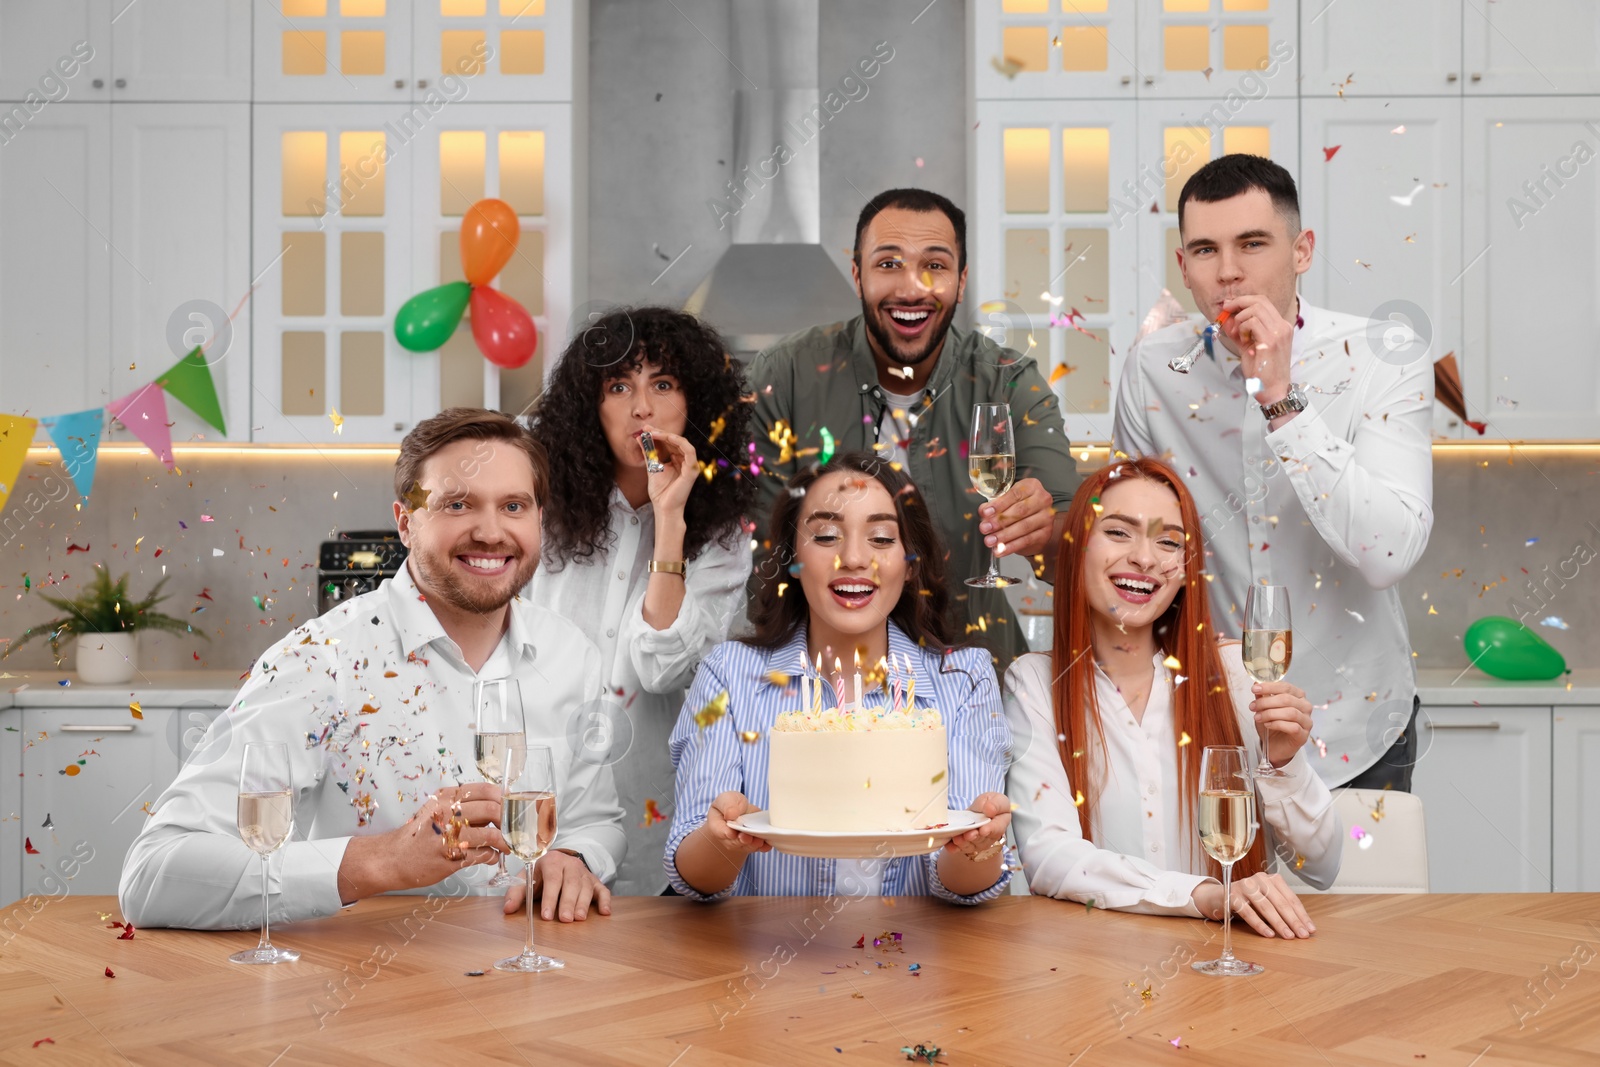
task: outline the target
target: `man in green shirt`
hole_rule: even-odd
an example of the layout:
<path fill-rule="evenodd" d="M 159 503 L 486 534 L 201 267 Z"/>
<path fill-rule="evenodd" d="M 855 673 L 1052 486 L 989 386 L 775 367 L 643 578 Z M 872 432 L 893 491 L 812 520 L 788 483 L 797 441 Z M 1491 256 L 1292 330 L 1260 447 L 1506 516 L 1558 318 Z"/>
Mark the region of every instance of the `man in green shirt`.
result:
<path fill-rule="evenodd" d="M 970 640 L 989 647 L 1001 672 L 1027 647 L 1003 591 L 967 587 L 964 579 L 985 573 L 991 552 L 1042 558 L 1046 580 L 1052 578 L 1065 508 L 1078 481 L 1056 399 L 1031 357 L 999 346 L 982 335 L 952 326 L 966 283 L 965 217 L 947 198 L 923 189 L 895 189 L 877 195 L 865 206 L 858 221 L 852 275 L 862 306 L 861 316 L 789 335 L 755 357 L 748 371 L 755 395 L 754 435 L 766 476 L 758 479 L 758 536 L 765 539 L 764 521 L 788 477 L 827 454 L 868 449 L 903 465 L 923 493 L 949 551 L 948 574 L 953 597 L 966 621 Z M 971 485 L 965 457 L 975 403 L 1010 403 L 1015 436 L 1017 479 L 1010 491 L 987 504 Z M 775 564 L 758 558 L 757 576 Z"/>

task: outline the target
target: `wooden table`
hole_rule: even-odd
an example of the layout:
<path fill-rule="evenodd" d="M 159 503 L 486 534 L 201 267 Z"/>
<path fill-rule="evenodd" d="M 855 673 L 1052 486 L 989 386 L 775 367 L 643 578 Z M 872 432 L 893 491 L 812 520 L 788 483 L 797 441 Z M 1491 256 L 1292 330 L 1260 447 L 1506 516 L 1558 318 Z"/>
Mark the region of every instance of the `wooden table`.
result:
<path fill-rule="evenodd" d="M 906 1063 L 901 1046 L 937 1045 L 948 1064 L 1455 1065 L 1600 1064 L 1600 895 L 1508 894 L 1472 896 L 1338 896 L 1307 899 L 1320 933 L 1305 943 L 1236 935 L 1236 952 L 1269 968 L 1260 978 L 1223 980 L 1194 974 L 1187 961 L 1216 955 L 1221 933 L 1217 923 L 1108 913 L 1041 898 L 1010 897 L 970 910 L 921 899 L 744 898 L 709 907 L 673 898 L 622 898 L 613 917 L 568 925 L 539 923 L 538 947 L 567 960 L 566 970 L 542 975 L 501 974 L 488 965 L 518 950 L 526 924 L 501 916 L 496 899 L 378 898 L 324 920 L 274 929 L 274 941 L 304 953 L 299 964 L 242 968 L 225 960 L 255 934 L 142 930 L 126 941 L 99 916 L 117 911 L 112 898 L 64 898 L 31 910 L 27 901 L 0 913 L 0 1060 L 10 1063 L 321 1064 L 494 1062 L 641 1065 Z M 873 948 L 886 931 L 902 940 Z"/>

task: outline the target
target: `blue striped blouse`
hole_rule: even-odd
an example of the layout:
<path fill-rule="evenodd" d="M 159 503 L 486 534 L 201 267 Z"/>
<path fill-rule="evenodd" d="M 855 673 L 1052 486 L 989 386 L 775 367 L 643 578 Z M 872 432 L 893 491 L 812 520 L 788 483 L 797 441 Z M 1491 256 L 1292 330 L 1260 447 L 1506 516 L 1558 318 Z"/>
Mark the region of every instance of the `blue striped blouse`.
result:
<path fill-rule="evenodd" d="M 730 639 L 715 648 L 700 665 L 669 743 L 676 771 L 674 815 L 663 861 L 676 892 L 703 901 L 735 895 L 834 895 L 836 860 L 799 857 L 775 851 L 749 855 L 733 885 L 712 897 L 698 892 L 682 879 L 674 863 L 679 844 L 704 822 L 709 805 L 721 792 L 738 791 L 759 808 L 767 807 L 768 733 L 779 713 L 798 708 L 797 686 L 774 687 L 766 676 L 775 669 L 795 677 L 806 657 L 806 630 L 803 625 L 787 645 L 770 653 Z M 917 646 L 891 621 L 888 626 L 890 655 L 912 664 L 919 704 L 932 704 L 940 711 L 946 726 L 949 749 L 948 803 L 951 809 L 965 809 L 982 792 L 1004 792 L 1006 755 L 1011 739 L 989 653 L 979 648 L 958 649 L 943 655 Z M 1008 862 L 994 885 L 969 897 L 950 892 L 937 878 L 937 854 L 889 860 L 883 870 L 883 896 L 933 895 L 953 903 L 978 904 L 1005 893 L 1011 876 Z M 694 715 L 726 688 L 729 694 L 727 714 L 702 730 Z M 863 695 L 866 706 L 883 706 L 887 701 L 882 689 Z M 824 707 L 837 705 L 830 687 L 822 686 Z M 747 730 L 760 732 L 759 740 L 747 744 L 739 735 Z"/>

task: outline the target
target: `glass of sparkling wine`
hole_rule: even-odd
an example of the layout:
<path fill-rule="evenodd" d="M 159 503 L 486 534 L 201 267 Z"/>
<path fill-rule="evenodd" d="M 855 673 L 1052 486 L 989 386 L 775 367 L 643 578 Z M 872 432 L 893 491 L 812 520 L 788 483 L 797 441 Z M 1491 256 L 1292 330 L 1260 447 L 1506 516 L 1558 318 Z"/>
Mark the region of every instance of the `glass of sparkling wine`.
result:
<path fill-rule="evenodd" d="M 288 750 L 286 743 L 250 742 L 244 746 L 237 801 L 237 825 L 243 842 L 261 857 L 263 923 L 258 947 L 230 955 L 229 961 L 241 964 L 274 964 L 299 960 L 298 951 L 274 947 L 269 941 L 268 856 L 286 842 L 293 830 L 294 800 Z"/>
<path fill-rule="evenodd" d="M 975 404 L 969 441 L 969 476 L 974 489 L 989 502 L 1008 492 L 1012 488 L 1015 472 L 1015 448 L 1010 406 L 1006 404 Z M 965 579 L 966 586 L 978 588 L 1003 588 L 1012 583 L 1000 575 L 998 556 L 992 552 L 989 567 L 984 576 Z"/>
<path fill-rule="evenodd" d="M 476 682 L 474 689 L 475 725 L 475 758 L 477 768 L 484 778 L 506 790 L 509 782 L 519 776 L 526 750 L 525 715 L 519 684 L 512 678 Z M 500 853 L 497 874 L 486 884 L 492 887 L 505 887 L 519 883 L 519 878 L 506 870 L 505 853 Z"/>
<path fill-rule="evenodd" d="M 526 895 L 528 930 L 526 945 L 519 955 L 496 961 L 494 968 L 501 971 L 541 972 L 565 967 L 564 961 L 537 954 L 534 948 L 535 897 L 533 891 L 535 862 L 545 854 L 555 836 L 557 827 L 555 777 L 553 755 L 549 746 L 532 745 L 526 747 L 526 757 L 518 775 L 509 781 L 502 802 L 502 833 L 513 853 L 525 861 Z"/>
<path fill-rule="evenodd" d="M 1252 585 L 1247 592 L 1241 657 L 1247 672 L 1258 682 L 1268 683 L 1280 681 L 1288 670 L 1292 657 L 1292 634 L 1289 590 L 1284 586 Z M 1258 731 L 1260 743 L 1260 757 L 1253 773 L 1257 778 L 1291 778 L 1295 777 L 1273 766 L 1268 757 L 1265 731 Z"/>
<path fill-rule="evenodd" d="M 1223 949 L 1220 959 L 1192 963 L 1193 969 L 1204 974 L 1222 976 L 1247 976 L 1263 973 L 1263 966 L 1236 959 L 1231 949 L 1231 875 L 1233 864 L 1247 854 L 1255 838 L 1255 793 L 1248 766 L 1247 752 L 1243 746 L 1217 746 L 1204 748 L 1201 762 L 1198 813 L 1198 830 L 1203 850 L 1222 866 L 1224 895 L 1223 916 Z"/>

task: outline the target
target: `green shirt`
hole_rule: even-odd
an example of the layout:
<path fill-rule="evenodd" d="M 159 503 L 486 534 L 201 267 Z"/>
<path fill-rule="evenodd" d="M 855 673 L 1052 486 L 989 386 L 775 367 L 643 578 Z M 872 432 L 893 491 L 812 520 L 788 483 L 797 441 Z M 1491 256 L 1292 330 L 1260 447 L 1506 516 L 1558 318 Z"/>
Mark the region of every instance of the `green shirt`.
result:
<path fill-rule="evenodd" d="M 1002 672 L 1027 646 L 1003 592 L 967 587 L 964 579 L 985 573 L 990 552 L 978 530 L 981 496 L 971 486 L 965 457 L 974 404 L 1010 402 L 1017 453 L 1017 479 L 1036 477 L 1051 494 L 1057 509 L 1066 507 L 1078 482 L 1057 400 L 1031 357 L 1001 347 L 980 333 L 950 327 L 907 446 L 910 477 L 923 493 L 947 549 L 946 572 L 958 622 L 965 620 L 971 641 L 988 646 Z M 860 315 L 847 321 L 809 329 L 784 338 L 756 356 L 747 370 L 755 393 L 753 438 L 769 476 L 758 479 L 757 518 L 762 536 L 774 501 L 788 478 L 819 458 L 816 452 L 779 464 L 780 445 L 768 436 L 780 419 L 793 430 L 792 452 L 824 448 L 823 430 L 831 432 L 834 454 L 856 451 L 892 452 L 893 442 L 877 440 L 887 404 Z"/>

